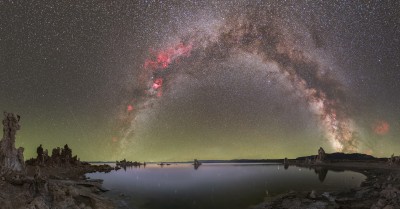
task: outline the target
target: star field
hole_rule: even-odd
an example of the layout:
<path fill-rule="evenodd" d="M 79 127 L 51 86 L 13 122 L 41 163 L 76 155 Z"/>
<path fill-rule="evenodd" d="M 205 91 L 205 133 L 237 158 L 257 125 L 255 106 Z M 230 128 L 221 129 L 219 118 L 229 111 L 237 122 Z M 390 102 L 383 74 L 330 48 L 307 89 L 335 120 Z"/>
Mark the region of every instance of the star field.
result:
<path fill-rule="evenodd" d="M 400 87 L 400 28 L 399 1 L 367 1 L 363 2 L 343 1 L 166 1 L 60 1 L 0 1 L 0 108 L 21 115 L 21 130 L 17 135 L 17 144 L 25 147 L 25 158 L 33 157 L 36 146 L 42 144 L 49 149 L 68 143 L 75 153 L 85 160 L 114 160 L 118 158 L 151 161 L 205 159 L 262 158 L 292 157 L 314 153 L 321 145 L 328 151 L 362 152 L 380 156 L 388 156 L 400 149 L 400 99 L 398 91 Z M 166 55 L 160 61 L 159 54 Z"/>

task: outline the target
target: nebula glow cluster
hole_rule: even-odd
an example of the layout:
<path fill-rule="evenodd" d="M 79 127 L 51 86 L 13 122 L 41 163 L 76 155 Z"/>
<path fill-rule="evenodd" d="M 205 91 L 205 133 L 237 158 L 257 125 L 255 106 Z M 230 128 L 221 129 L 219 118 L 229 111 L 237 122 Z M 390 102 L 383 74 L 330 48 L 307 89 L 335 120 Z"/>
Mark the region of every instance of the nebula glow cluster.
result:
<path fill-rule="evenodd" d="M 128 159 L 149 161 L 203 159 L 269 158 L 293 157 L 310 154 L 322 146 L 329 152 L 361 152 L 387 157 L 400 147 L 400 110 L 398 93 L 400 74 L 400 17 L 396 9 L 400 6 L 398 2 L 296 1 L 243 1 L 143 1 L 125 2 L 87 1 L 69 4 L 59 2 L 33 3 L 2 3 L 6 20 L 1 23 L 1 46 L 3 50 L 1 92 L 5 98 L 14 98 L 0 104 L 9 111 L 14 109 L 27 119 L 26 132 L 21 133 L 22 144 L 33 146 L 44 140 L 51 146 L 68 141 L 86 159 Z M 12 94 L 14 86 L 25 87 Z M 38 131 L 50 127 L 49 133 Z M 98 151 L 105 154 L 97 157 Z"/>

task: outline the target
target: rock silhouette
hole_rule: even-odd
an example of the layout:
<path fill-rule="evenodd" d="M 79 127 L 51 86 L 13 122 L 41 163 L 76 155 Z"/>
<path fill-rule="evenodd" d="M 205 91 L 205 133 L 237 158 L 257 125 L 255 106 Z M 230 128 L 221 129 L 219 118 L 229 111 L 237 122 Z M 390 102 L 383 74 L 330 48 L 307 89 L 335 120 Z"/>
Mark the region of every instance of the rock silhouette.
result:
<path fill-rule="evenodd" d="M 17 150 L 15 147 L 16 133 L 20 128 L 19 120 L 20 122 L 20 116 L 13 113 L 4 112 L 4 118 L 2 122 L 3 124 L 3 137 L 0 142 L 0 174 L 3 175 L 16 172 L 19 173 L 25 173 L 25 168 L 23 152 L 24 152 L 24 148 L 20 147 Z"/>
<path fill-rule="evenodd" d="M 74 166 L 79 165 L 81 164 L 80 160 L 76 155 L 72 157 L 72 149 L 66 144 L 65 143 L 64 148 L 57 147 L 57 148 L 52 149 L 52 154 L 50 157 L 48 154 L 48 150 L 42 151 L 44 150 L 42 146 L 42 144 L 40 144 L 40 145 L 37 149 L 37 157 L 31 159 L 26 162 L 29 165 L 53 166 L 57 167 L 62 166 Z"/>
<path fill-rule="evenodd" d="M 316 163 L 320 163 L 324 162 L 326 155 L 326 154 L 323 148 L 321 146 L 318 151 L 318 155 L 316 157 Z"/>
<path fill-rule="evenodd" d="M 388 165 L 391 166 L 400 166 L 400 156 L 394 156 L 394 154 L 392 154 L 392 155 L 388 160 Z"/>
<path fill-rule="evenodd" d="M 199 165 L 203 164 L 196 159 L 194 159 L 194 163 L 193 163 L 195 171 L 196 170 L 201 166 Z"/>

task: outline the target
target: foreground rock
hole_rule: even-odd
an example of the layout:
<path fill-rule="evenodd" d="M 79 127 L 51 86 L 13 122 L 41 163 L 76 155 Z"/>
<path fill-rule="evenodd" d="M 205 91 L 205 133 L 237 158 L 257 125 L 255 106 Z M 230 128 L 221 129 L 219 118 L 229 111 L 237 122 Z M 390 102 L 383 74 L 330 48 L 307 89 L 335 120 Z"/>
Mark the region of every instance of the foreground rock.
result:
<path fill-rule="evenodd" d="M 349 170 L 362 173 L 368 177 L 359 187 L 345 191 L 327 191 L 323 192 L 309 191 L 305 192 L 293 191 L 273 197 L 266 197 L 266 201 L 251 208 L 258 209 L 277 209 L 348 209 L 400 209 L 400 167 L 397 159 L 394 155 L 388 160 L 384 158 L 379 159 L 371 156 L 356 153 L 350 154 L 339 153 L 327 154 L 320 148 L 317 155 L 301 157 L 291 161 L 285 160 L 285 167 L 291 165 L 302 167 L 313 168 L 318 175 L 321 182 L 325 179 L 328 170 Z"/>
<path fill-rule="evenodd" d="M 86 180 L 83 174 L 93 172 L 108 172 L 112 170 L 112 167 L 106 165 L 94 166 L 87 163 L 82 163 L 74 157 L 72 157 L 72 150 L 66 145 L 60 155 L 60 164 L 56 164 L 51 161 L 47 165 L 45 160 L 46 152 L 43 151 L 42 146 L 38 147 L 38 155 L 37 159 L 32 160 L 32 165 L 25 165 L 23 155 L 23 148 L 15 149 L 16 131 L 20 129 L 19 123 L 20 117 L 12 113 L 4 113 L 3 124 L 3 137 L 0 143 L 0 209 L 51 209 L 108 209 L 115 208 L 111 201 L 103 197 L 101 194 L 106 191 L 101 185 L 101 181 Z"/>
<path fill-rule="evenodd" d="M 9 209 L 14 209 L 18 208 L 23 209 L 27 208 L 38 209 L 45 209 L 49 208 L 60 209 L 76 209 L 81 208 L 90 209 L 111 209 L 115 207 L 111 201 L 101 195 L 108 190 L 102 187 L 102 180 L 89 180 L 81 175 L 88 172 L 107 171 L 112 170 L 112 167 L 100 166 L 92 166 L 88 165 L 77 168 L 78 167 L 64 169 L 51 167 L 39 167 L 27 166 L 27 175 L 16 178 L 3 178 L 0 182 L 0 208 Z"/>
<path fill-rule="evenodd" d="M 15 114 L 11 113 L 4 112 L 4 118 L 2 122 L 3 126 L 3 137 L 0 142 L 0 175 L 8 175 L 12 173 L 16 173 L 23 174 L 25 171 L 25 167 L 23 154 L 24 148 L 21 147 L 17 149 L 15 147 L 16 133 L 20 128 L 19 122 L 20 120 L 20 116 Z"/>
<path fill-rule="evenodd" d="M 294 191 L 267 199 L 265 202 L 259 205 L 252 207 L 254 209 L 270 209 L 274 208 L 291 209 L 354 209 L 400 209 L 400 171 L 396 170 L 390 170 L 374 169 L 367 171 L 363 170 L 359 171 L 367 175 L 367 179 L 362 184 L 359 188 L 351 189 L 347 191 L 335 192 L 322 192 L 318 193 L 314 191 L 306 192 L 296 192 Z"/>
<path fill-rule="evenodd" d="M 389 158 L 388 159 L 388 165 L 391 166 L 400 166 L 400 156 L 394 156 L 394 154 L 391 154 L 393 155 Z"/>

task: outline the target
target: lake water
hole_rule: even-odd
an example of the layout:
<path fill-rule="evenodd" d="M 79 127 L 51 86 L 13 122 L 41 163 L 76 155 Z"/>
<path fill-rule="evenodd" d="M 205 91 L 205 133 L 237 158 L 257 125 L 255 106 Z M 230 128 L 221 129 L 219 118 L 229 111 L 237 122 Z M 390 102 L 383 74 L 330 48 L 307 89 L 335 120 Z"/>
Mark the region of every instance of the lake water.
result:
<path fill-rule="evenodd" d="M 334 171 L 323 169 L 316 170 L 292 166 L 287 168 L 282 165 L 272 164 L 221 164 L 213 163 L 201 165 L 197 170 L 190 164 L 174 164 L 162 167 L 155 164 L 149 164 L 145 167 L 129 167 L 108 173 L 99 173 L 87 174 L 88 178 L 104 180 L 103 187 L 111 190 L 104 194 L 116 200 L 119 208 L 160 209 L 241 209 L 263 202 L 265 198 L 291 191 L 333 191 L 358 187 L 366 177 L 362 174 L 350 171 Z"/>

